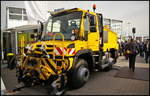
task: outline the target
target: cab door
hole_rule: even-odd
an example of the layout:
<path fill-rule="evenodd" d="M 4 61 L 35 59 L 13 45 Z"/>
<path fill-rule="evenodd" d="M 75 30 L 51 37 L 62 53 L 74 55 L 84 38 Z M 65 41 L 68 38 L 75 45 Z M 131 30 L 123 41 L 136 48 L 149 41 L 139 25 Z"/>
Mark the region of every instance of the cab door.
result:
<path fill-rule="evenodd" d="M 88 39 L 87 42 L 88 40 L 87 44 L 89 50 L 90 49 L 93 51 L 99 51 L 99 32 L 97 26 L 98 24 L 97 19 L 95 15 L 90 14 L 89 16 L 88 14 L 89 26 L 88 37 L 87 35 Z"/>

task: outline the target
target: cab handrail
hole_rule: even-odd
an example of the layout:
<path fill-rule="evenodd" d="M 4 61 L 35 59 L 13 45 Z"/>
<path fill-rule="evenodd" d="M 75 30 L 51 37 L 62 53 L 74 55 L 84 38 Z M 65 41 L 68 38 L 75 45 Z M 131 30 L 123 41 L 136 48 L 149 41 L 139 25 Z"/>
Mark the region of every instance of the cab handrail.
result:
<path fill-rule="evenodd" d="M 62 43 L 62 49 L 63 51 L 62 58 L 64 61 L 64 35 L 61 33 L 55 33 L 53 36 L 53 42 L 54 40 L 53 45 L 54 50 L 56 48 L 55 44 L 56 36 L 61 36 L 63 42 Z M 55 54 L 53 52 L 53 59 L 55 59 Z"/>

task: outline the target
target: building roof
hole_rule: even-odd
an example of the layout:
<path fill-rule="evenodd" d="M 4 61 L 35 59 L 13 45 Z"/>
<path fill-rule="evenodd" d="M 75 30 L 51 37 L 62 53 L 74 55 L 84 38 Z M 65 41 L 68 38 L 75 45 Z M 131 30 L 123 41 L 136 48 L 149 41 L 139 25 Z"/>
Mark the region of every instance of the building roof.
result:
<path fill-rule="evenodd" d="M 8 31 L 17 30 L 17 31 L 22 30 L 35 29 L 40 28 L 40 25 L 36 24 L 37 25 L 26 25 L 14 27 L 2 30 L 4 31 Z"/>

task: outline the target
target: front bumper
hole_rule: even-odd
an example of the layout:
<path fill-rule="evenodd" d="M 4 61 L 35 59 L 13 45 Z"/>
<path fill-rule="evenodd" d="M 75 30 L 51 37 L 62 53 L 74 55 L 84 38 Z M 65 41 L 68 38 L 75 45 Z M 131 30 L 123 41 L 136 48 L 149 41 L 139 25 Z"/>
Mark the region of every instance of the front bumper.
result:
<path fill-rule="evenodd" d="M 27 56 L 24 56 L 22 59 L 22 63 L 20 65 L 21 68 L 28 73 L 28 75 L 32 76 L 30 72 L 32 71 L 30 70 L 36 70 L 39 74 L 39 78 L 43 80 L 47 80 L 51 75 L 58 75 L 62 73 L 63 71 L 67 71 L 69 67 L 69 60 L 67 59 L 64 60 L 60 59 L 55 59 L 55 60 L 47 58 L 39 58 Z"/>

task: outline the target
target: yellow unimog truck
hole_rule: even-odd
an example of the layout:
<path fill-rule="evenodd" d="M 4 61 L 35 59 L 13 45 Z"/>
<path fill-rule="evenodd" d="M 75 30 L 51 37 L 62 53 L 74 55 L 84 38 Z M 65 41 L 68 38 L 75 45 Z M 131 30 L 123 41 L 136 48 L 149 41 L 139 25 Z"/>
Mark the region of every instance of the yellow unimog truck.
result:
<path fill-rule="evenodd" d="M 64 10 L 57 12 L 53 12 L 47 21 L 43 29 L 42 33 L 40 33 L 41 39 L 35 43 L 32 44 L 24 48 L 24 40 L 21 41 L 22 47 L 21 63 L 17 68 L 17 74 L 19 82 L 23 82 L 27 86 L 31 86 L 35 84 L 41 83 L 46 85 L 51 86 L 49 90 L 57 89 L 57 93 L 59 94 L 60 90 L 62 90 L 67 86 L 74 88 L 78 88 L 84 85 L 88 80 L 90 76 L 92 71 L 109 70 L 113 67 L 111 66 L 116 63 L 118 46 L 117 39 L 117 34 L 111 31 L 107 26 L 103 26 L 103 15 L 100 13 L 91 12 L 87 10 L 83 10 L 78 8 L 73 8 L 75 9 L 70 9 Z"/>

